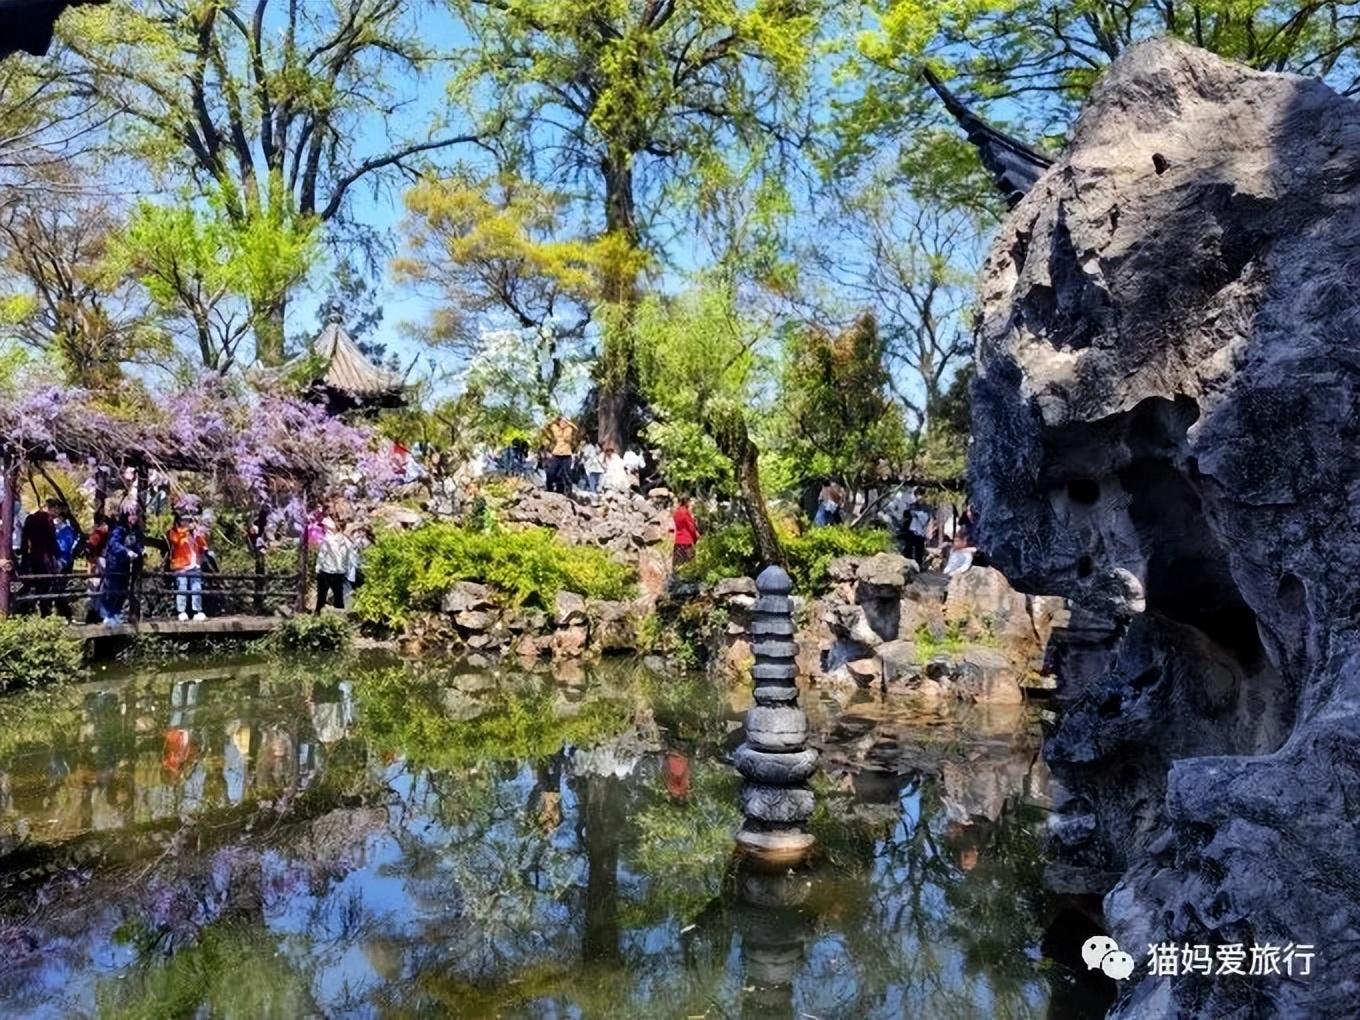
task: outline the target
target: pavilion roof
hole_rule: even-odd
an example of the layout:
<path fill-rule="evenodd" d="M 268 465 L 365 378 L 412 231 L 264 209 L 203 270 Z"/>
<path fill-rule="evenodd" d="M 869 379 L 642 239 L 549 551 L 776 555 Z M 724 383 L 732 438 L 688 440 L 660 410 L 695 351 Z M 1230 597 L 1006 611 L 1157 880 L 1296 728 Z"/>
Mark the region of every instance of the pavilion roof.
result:
<path fill-rule="evenodd" d="M 348 334 L 338 316 L 332 316 L 318 335 L 312 346 L 313 355 L 326 360 L 326 370 L 316 382 L 361 400 L 367 400 L 399 394 L 405 387 L 402 379 L 394 373 L 373 364 Z"/>

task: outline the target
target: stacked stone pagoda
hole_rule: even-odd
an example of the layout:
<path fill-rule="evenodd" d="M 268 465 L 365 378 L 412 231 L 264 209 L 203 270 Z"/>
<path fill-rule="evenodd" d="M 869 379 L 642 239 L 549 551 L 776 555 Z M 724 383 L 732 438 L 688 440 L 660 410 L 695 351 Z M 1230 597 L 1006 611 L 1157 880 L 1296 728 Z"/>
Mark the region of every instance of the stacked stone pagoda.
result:
<path fill-rule="evenodd" d="M 814 794 L 806 783 L 817 765 L 817 751 L 807 747 L 807 719 L 798 703 L 796 655 L 790 577 L 781 567 L 768 566 L 756 580 L 758 594 L 749 627 L 754 661 L 753 672 L 755 706 L 746 714 L 746 740 L 734 753 L 734 764 L 744 779 L 741 796 L 745 821 L 737 836 L 738 846 L 753 863 L 772 868 L 784 868 L 800 863 L 810 853 L 815 839 L 805 828 L 814 806 Z"/>

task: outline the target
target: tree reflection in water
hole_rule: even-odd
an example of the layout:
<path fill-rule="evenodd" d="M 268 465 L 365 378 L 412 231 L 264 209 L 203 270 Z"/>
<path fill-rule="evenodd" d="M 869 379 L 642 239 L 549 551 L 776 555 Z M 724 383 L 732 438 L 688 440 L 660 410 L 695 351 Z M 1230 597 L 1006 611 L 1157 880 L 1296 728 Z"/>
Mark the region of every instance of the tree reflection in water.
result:
<path fill-rule="evenodd" d="M 837 771 L 822 779 L 815 827 L 822 852 L 809 868 L 788 876 L 742 876 L 731 864 L 739 780 L 723 759 L 739 709 L 703 679 L 661 678 L 624 666 L 580 677 L 422 672 L 381 664 L 263 664 L 181 674 L 131 675 L 87 689 L 11 697 L 0 703 L 0 941 L 0 1014 L 7 1016 L 543 1016 L 1042 1016 L 1058 984 L 1072 1013 L 1071 974 L 1039 957 L 1043 926 L 1053 910 L 1041 890 L 1040 809 L 1030 801 L 1034 739 L 1025 720 L 1001 735 L 960 720 L 944 741 L 907 721 L 825 711 L 814 717 Z M 855 761 L 855 748 L 871 746 L 874 759 Z"/>

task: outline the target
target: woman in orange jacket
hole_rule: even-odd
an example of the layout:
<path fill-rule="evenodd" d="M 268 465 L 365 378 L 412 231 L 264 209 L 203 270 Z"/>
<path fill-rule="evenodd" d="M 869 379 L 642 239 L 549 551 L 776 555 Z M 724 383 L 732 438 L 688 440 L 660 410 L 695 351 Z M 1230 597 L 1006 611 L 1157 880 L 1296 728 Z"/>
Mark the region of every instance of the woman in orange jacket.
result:
<path fill-rule="evenodd" d="M 166 537 L 169 553 L 168 567 L 176 580 L 176 601 L 179 620 L 187 620 L 190 602 L 196 620 L 207 619 L 202 610 L 202 564 L 208 550 L 206 535 L 196 520 L 183 513 L 176 512 L 174 522 Z"/>

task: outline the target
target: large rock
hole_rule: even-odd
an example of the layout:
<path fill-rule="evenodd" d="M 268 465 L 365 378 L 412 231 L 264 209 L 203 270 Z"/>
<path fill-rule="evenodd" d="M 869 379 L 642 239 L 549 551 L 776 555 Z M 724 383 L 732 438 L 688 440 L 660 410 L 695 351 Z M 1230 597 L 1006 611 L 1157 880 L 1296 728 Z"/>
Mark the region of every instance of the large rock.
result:
<path fill-rule="evenodd" d="M 1013 662 L 1003 652 L 988 648 L 967 648 L 952 665 L 951 691 L 958 699 L 985 704 L 1018 704 L 1024 701 L 1019 682 L 1019 673 Z"/>
<path fill-rule="evenodd" d="M 450 614 L 487 609 L 493 607 L 495 603 L 493 590 L 486 585 L 469 581 L 460 581 L 454 583 L 444 595 L 441 606 L 444 613 Z"/>
<path fill-rule="evenodd" d="M 1129 49 L 1098 84 L 1064 154 L 1006 219 L 983 273 L 970 473 L 982 548 L 1022 592 L 1064 595 L 1115 624 L 1102 670 L 1086 669 L 1079 687 L 1064 677 L 1065 711 L 1046 751 L 1058 779 L 1086 801 L 1100 831 L 1086 840 L 1088 874 L 1122 868 L 1125 877 L 1104 901 L 1113 936 L 1127 948 L 1154 943 L 1316 945 L 1313 978 L 1149 977 L 1141 967 L 1114 1010 L 1121 1017 L 1352 1016 L 1360 996 L 1355 932 L 1360 931 L 1360 739 L 1360 459 L 1357 455 L 1360 312 L 1360 107 L 1314 80 L 1251 71 L 1174 41 L 1160 39 Z"/>
<path fill-rule="evenodd" d="M 971 623 L 976 626 L 975 636 L 985 633 L 1013 642 L 1023 642 L 1033 645 L 1037 641 L 1028 603 L 1025 595 L 1014 590 L 999 570 L 979 566 L 958 572 L 949 579 L 944 609 L 946 623 Z"/>
<path fill-rule="evenodd" d="M 584 622 L 587 618 L 587 606 L 585 597 L 575 592 L 565 591 L 557 591 L 554 601 L 553 622 L 558 627 Z"/>
<path fill-rule="evenodd" d="M 879 553 L 860 562 L 856 570 L 857 584 L 857 601 L 897 597 L 918 572 L 912 561 L 896 553 Z"/>
<path fill-rule="evenodd" d="M 588 612 L 594 622 L 594 638 L 601 651 L 618 653 L 638 650 L 638 631 L 641 620 L 638 609 L 631 603 L 623 601 L 601 601 L 589 603 Z"/>

